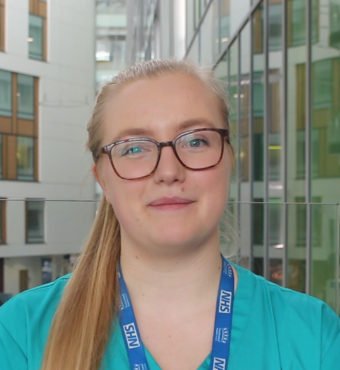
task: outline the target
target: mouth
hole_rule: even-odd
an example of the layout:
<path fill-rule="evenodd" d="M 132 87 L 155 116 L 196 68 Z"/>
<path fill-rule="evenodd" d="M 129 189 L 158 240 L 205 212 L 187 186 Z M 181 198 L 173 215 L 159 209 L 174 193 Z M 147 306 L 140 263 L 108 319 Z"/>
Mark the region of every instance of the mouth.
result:
<path fill-rule="evenodd" d="M 188 206 L 193 203 L 194 203 L 194 201 L 190 199 L 177 197 L 163 197 L 155 200 L 151 202 L 148 206 L 149 206 L 155 209 L 161 209 L 165 210 L 168 209 L 172 209 L 172 210 L 184 208 Z"/>

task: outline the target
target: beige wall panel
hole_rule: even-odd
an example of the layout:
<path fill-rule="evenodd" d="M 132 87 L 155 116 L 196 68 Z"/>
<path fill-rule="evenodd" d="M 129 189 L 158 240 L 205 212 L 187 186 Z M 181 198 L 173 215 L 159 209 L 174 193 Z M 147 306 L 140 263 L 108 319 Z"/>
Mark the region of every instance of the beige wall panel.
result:
<path fill-rule="evenodd" d="M 34 141 L 35 154 L 34 163 L 34 177 L 35 181 L 39 181 L 39 142 L 37 138 Z"/>
<path fill-rule="evenodd" d="M 317 109 L 319 110 L 314 110 L 312 113 L 312 124 L 313 128 L 327 128 L 330 118 L 330 110 L 328 109 Z"/>
<path fill-rule="evenodd" d="M 263 118 L 254 118 L 253 121 L 254 127 L 253 125 L 254 129 L 254 133 L 257 134 L 263 134 L 263 129 L 264 123 Z"/>
<path fill-rule="evenodd" d="M 35 106 L 34 107 L 34 115 L 35 119 L 34 124 L 34 131 L 33 136 L 38 136 L 39 130 L 39 89 L 39 79 L 37 78 L 35 78 L 34 83 L 34 92 L 35 96 L 34 101 Z"/>
<path fill-rule="evenodd" d="M 12 135 L 8 135 L 7 138 L 7 150 L 6 157 L 8 167 L 7 168 L 7 178 L 10 179 L 16 179 L 17 177 L 17 137 Z"/>
<path fill-rule="evenodd" d="M 1 28 L 0 49 L 1 50 L 5 50 L 5 7 L 3 6 L 1 6 L 1 2 L 0 1 L 1 11 Z"/>
<path fill-rule="evenodd" d="M 7 216 L 6 209 L 6 205 L 7 205 L 6 201 L 0 201 L 1 203 L 1 224 L 2 222 L 1 228 L 2 236 L 1 234 L 2 243 L 6 243 L 7 242 L 6 227 L 6 214 Z"/>
<path fill-rule="evenodd" d="M 17 134 L 19 135 L 34 136 L 35 127 L 35 122 L 30 120 L 18 119 L 18 127 Z"/>
<path fill-rule="evenodd" d="M 29 0 L 29 12 L 32 13 L 36 14 L 37 9 L 36 9 L 37 7 L 36 6 L 37 0 Z"/>
<path fill-rule="evenodd" d="M 38 14 L 43 17 L 46 17 L 47 13 L 47 4 L 46 2 L 38 1 Z"/>
<path fill-rule="evenodd" d="M 9 117 L 1 117 L 0 115 L 0 133 L 11 133 L 11 124 L 12 119 Z"/>

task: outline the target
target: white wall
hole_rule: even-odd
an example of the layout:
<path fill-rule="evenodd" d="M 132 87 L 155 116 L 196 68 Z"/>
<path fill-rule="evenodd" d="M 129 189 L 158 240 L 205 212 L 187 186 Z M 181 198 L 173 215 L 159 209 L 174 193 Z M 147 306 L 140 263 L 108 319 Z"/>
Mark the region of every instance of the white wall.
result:
<path fill-rule="evenodd" d="M 28 30 L 29 0 L 24 0 L 6 1 L 6 51 L 0 53 L 0 69 L 39 77 L 39 182 L 29 182 L 0 180 L 0 197 L 21 199 L 30 198 L 61 199 L 95 199 L 95 182 L 89 173 L 92 161 L 91 155 L 85 152 L 84 148 L 87 137 L 86 125 L 92 109 L 95 96 L 95 54 L 94 50 L 95 28 L 95 2 L 79 0 L 48 0 L 48 49 L 46 62 L 28 59 Z M 94 215 L 95 204 L 86 203 L 47 203 L 45 211 L 45 244 L 25 244 L 25 202 L 7 202 L 7 245 L 0 246 L 0 257 L 5 257 L 6 291 L 16 292 L 17 271 L 25 266 L 30 269 L 31 286 L 37 285 L 38 280 L 32 271 L 38 268 L 40 273 L 40 258 L 28 256 L 58 255 L 78 253 L 90 229 Z M 11 263 L 13 256 L 27 256 Z"/>

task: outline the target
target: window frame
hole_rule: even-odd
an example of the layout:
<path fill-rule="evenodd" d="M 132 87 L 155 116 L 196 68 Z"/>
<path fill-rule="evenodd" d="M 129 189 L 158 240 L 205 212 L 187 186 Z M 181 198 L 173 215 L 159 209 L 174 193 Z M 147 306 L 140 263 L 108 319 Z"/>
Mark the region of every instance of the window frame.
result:
<path fill-rule="evenodd" d="M 38 161 L 39 147 L 38 143 L 39 133 L 38 117 L 39 105 L 39 78 L 30 75 L 33 79 L 33 107 L 34 115 L 33 119 L 28 119 L 20 118 L 18 112 L 18 80 L 21 74 L 5 71 L 11 73 L 11 97 L 12 101 L 11 112 L 11 116 L 4 115 L 0 115 L 0 133 L 2 136 L 2 145 L 0 149 L 2 158 L 2 174 L 0 180 L 22 181 L 37 182 L 39 178 L 38 169 Z M 18 164 L 17 157 L 17 136 L 26 136 L 34 139 L 34 178 L 31 180 L 19 180 L 17 177 L 17 168 Z"/>
<path fill-rule="evenodd" d="M 6 198 L 0 198 L 0 222 L 1 226 L 0 233 L 0 245 L 6 245 L 7 243 L 7 224 L 6 220 L 7 210 L 7 205 Z"/>

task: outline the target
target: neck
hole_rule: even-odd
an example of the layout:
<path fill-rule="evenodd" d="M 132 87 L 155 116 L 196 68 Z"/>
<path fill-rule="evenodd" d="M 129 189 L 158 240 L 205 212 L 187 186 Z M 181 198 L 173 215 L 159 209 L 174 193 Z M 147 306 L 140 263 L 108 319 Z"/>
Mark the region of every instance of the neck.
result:
<path fill-rule="evenodd" d="M 206 297 L 216 296 L 220 278 L 222 263 L 218 243 L 207 248 L 199 248 L 189 253 L 178 256 L 172 255 L 154 256 L 133 253 L 132 249 L 122 247 L 121 264 L 122 270 L 133 304 L 146 298 L 151 305 L 155 300 L 159 304 L 163 299 L 168 302 L 172 301 L 178 304 L 184 304 L 186 301 L 195 304 Z"/>

